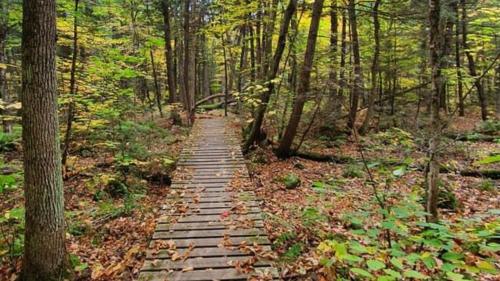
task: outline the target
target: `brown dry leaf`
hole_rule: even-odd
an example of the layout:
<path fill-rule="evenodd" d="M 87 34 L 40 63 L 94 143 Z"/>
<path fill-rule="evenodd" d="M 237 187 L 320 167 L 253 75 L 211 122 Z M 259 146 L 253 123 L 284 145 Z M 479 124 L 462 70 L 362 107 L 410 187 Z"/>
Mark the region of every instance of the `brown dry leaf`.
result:
<path fill-rule="evenodd" d="M 194 269 L 194 267 L 186 267 L 182 269 L 182 272 L 187 272 L 195 270 Z"/>

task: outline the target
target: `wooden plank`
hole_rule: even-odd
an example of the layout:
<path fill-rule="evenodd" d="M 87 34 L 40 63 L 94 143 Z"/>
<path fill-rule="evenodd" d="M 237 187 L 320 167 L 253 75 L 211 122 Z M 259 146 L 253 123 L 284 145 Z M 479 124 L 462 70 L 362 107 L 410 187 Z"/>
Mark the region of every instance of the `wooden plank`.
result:
<path fill-rule="evenodd" d="M 146 260 L 143 266 L 143 270 L 148 271 L 175 270 L 181 270 L 185 268 L 201 269 L 218 268 L 234 268 L 237 262 L 244 262 L 249 260 L 253 258 L 252 256 L 233 256 L 231 257 L 204 257 L 190 258 L 185 260 L 175 261 L 170 260 L 166 259 L 158 260 Z M 268 262 L 262 261 L 264 262 L 258 262 L 253 266 L 261 266 L 268 265 Z"/>
<path fill-rule="evenodd" d="M 234 268 L 229 268 L 227 269 L 212 269 L 198 270 L 187 272 L 173 272 L 169 273 L 166 271 L 146 272 L 142 272 L 139 277 L 139 281 L 177 281 L 188 280 L 193 281 L 228 280 L 239 281 L 248 280 L 248 275 L 242 273 L 238 271 Z M 270 275 L 277 276 L 277 273 L 268 267 L 261 268 L 256 268 L 255 271 L 270 271 Z M 254 274 L 257 276 L 259 274 Z"/>
<path fill-rule="evenodd" d="M 242 219 L 258 220 L 262 220 L 263 215 L 259 214 L 249 214 L 245 215 L 231 215 L 227 217 L 222 217 L 219 215 L 191 215 L 184 217 L 179 218 L 178 222 L 197 222 L 226 221 Z M 161 217 L 160 222 L 166 222 L 171 221 Z"/>
<path fill-rule="evenodd" d="M 218 247 L 226 242 L 223 238 L 197 238 L 189 239 L 181 238 L 179 239 L 168 239 L 169 241 L 173 241 L 177 248 L 187 248 L 192 246 L 197 247 Z M 251 246 L 254 242 L 260 245 L 271 245 L 271 243 L 266 236 L 245 236 L 243 237 L 230 237 L 227 242 L 231 242 L 233 246 L 237 246 L 244 242 Z M 163 239 L 153 239 L 152 244 L 156 240 L 165 240 Z M 153 246 L 153 244 L 150 245 Z"/>
<path fill-rule="evenodd" d="M 183 256 L 187 253 L 189 257 L 208 257 L 241 256 L 245 256 L 250 255 L 239 250 L 235 250 L 223 248 L 215 247 L 210 247 L 208 248 L 194 248 L 190 250 L 188 249 L 180 249 L 176 251 L 179 255 Z M 146 253 L 146 259 L 169 259 L 172 252 L 165 250 L 148 250 Z M 262 246 L 262 251 L 271 251 L 271 246 Z"/>
<path fill-rule="evenodd" d="M 230 237 L 253 236 L 262 236 L 266 234 L 261 229 L 253 228 L 251 229 L 240 229 L 232 230 L 228 229 L 210 230 L 201 230 L 179 231 L 172 231 L 174 232 L 166 231 L 158 231 L 154 233 L 153 239 L 159 239 L 190 238 L 211 238 L 224 237 L 226 234 Z"/>
<path fill-rule="evenodd" d="M 193 205 L 189 207 L 189 210 L 185 213 L 173 214 L 174 216 L 191 215 L 220 215 L 226 212 L 230 214 L 234 213 L 237 214 L 256 214 L 261 213 L 261 212 L 260 208 L 254 207 L 248 207 L 244 210 L 238 211 L 239 212 L 232 211 L 230 207 L 228 208 L 220 208 L 204 209 L 200 209 Z"/>
<path fill-rule="evenodd" d="M 179 222 L 172 225 L 167 223 L 158 223 L 156 230 L 161 231 L 167 231 L 172 230 L 170 231 L 185 230 L 202 230 L 223 229 L 227 228 L 232 223 L 228 222 L 212 222 L 206 223 L 208 222 L 195 223 L 197 222 L 185 223 Z M 256 228 L 263 228 L 264 226 L 263 221 L 252 221 L 251 227 Z"/>

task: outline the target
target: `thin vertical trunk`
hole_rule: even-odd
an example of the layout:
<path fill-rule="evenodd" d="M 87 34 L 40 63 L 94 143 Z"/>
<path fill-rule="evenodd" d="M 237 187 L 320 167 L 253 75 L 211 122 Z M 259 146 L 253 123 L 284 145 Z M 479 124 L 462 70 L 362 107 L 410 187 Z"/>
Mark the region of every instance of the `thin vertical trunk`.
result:
<path fill-rule="evenodd" d="M 349 0 L 348 7 L 349 19 L 350 23 L 352 40 L 352 44 L 354 75 L 354 84 L 352 90 L 351 100 L 350 107 L 348 123 L 348 128 L 354 129 L 355 125 L 359 101 L 359 97 L 362 96 L 364 87 L 363 82 L 362 71 L 360 57 L 359 42 L 357 26 L 357 22 L 355 6 L 356 6 L 355 0 Z"/>
<path fill-rule="evenodd" d="M 176 80 L 175 73 L 175 69 L 173 60 L 174 56 L 171 44 L 171 31 L 170 16 L 171 18 L 170 11 L 170 0 L 162 0 L 162 8 L 164 24 L 165 53 L 166 64 L 167 72 L 167 80 L 169 95 L 169 103 L 174 103 L 176 98 L 176 91 L 177 93 L 175 81 Z"/>
<path fill-rule="evenodd" d="M 496 118 L 499 119 L 500 119 L 500 64 L 498 64 L 495 70 L 495 82 L 494 89 L 495 93 L 496 111 Z"/>
<path fill-rule="evenodd" d="M 190 78 L 190 74 L 191 70 L 190 69 L 191 63 L 190 54 L 191 54 L 190 50 L 191 46 L 190 21 L 190 6 L 191 0 L 186 0 L 184 4 L 184 9 L 183 13 L 184 21 L 184 40 L 183 53 L 184 57 L 183 70 L 184 97 L 184 103 L 185 101 L 184 107 L 187 112 L 188 116 L 188 121 L 190 125 L 192 121 L 192 114 L 193 114 L 191 106 L 192 104 L 191 99 L 195 97 L 191 97 L 191 93 L 190 84 L 191 86 Z"/>
<path fill-rule="evenodd" d="M 274 55 L 272 67 L 267 78 L 268 82 L 275 79 L 278 72 L 280 63 L 286 46 L 286 40 L 291 20 L 297 8 L 297 0 L 290 0 L 284 15 L 280 30 L 279 38 L 278 38 L 276 50 Z M 261 128 L 270 98 L 274 90 L 275 83 L 269 83 L 268 90 L 263 93 L 260 98 L 261 102 L 258 107 L 254 121 L 249 135 L 244 146 L 244 150 L 248 150 L 259 138 Z"/>
<path fill-rule="evenodd" d="M 348 49 L 347 48 L 347 19 L 345 9 L 342 9 L 342 20 L 341 43 L 340 66 L 339 81 L 338 100 L 337 107 L 333 109 L 336 112 L 335 115 L 340 116 L 342 112 L 342 105 L 344 101 L 344 90 L 347 86 L 346 77 L 345 72 L 346 74 L 346 58 Z"/>
<path fill-rule="evenodd" d="M 337 108 L 340 101 L 338 98 L 339 85 L 338 84 L 337 62 L 338 44 L 338 13 L 337 0 L 333 0 L 331 5 L 330 14 L 331 25 L 330 26 L 330 56 L 329 87 L 329 94 L 328 111 L 333 113 L 329 119 L 328 123 L 333 122 L 333 123 L 340 117 L 335 113 L 339 113 L 335 109 Z"/>
<path fill-rule="evenodd" d="M 372 12 L 374 28 L 374 35 L 375 47 L 373 59 L 371 69 L 371 90 L 370 94 L 368 98 L 368 104 L 367 113 L 361 128 L 360 129 L 360 134 L 367 133 L 374 110 L 375 99 L 377 94 L 378 88 L 378 81 L 377 81 L 379 69 L 380 42 L 380 24 L 378 15 L 379 7 L 381 3 L 381 0 L 376 0 L 374 4 Z"/>
<path fill-rule="evenodd" d="M 426 211 L 429 213 L 428 220 L 434 222 L 438 221 L 438 211 L 437 207 L 439 191 L 438 180 L 439 182 L 439 150 L 441 135 L 440 104 L 440 100 L 443 81 L 441 64 L 443 49 L 441 38 L 442 34 L 440 28 L 441 11 L 440 4 L 440 0 L 429 0 L 429 12 L 428 16 L 429 22 L 429 38 L 430 64 L 432 71 L 432 92 L 431 99 L 430 134 L 428 154 L 429 158 L 427 177 L 427 194 Z"/>
<path fill-rule="evenodd" d="M 465 116 L 464 99 L 463 94 L 463 80 L 461 66 L 462 68 L 462 63 L 460 47 L 460 16 L 458 4 L 454 6 L 455 10 L 456 23 L 455 34 L 455 58 L 457 77 L 457 94 L 458 100 L 459 116 Z"/>
<path fill-rule="evenodd" d="M 306 100 L 310 85 L 310 78 L 313 64 L 319 26 L 324 0 L 314 0 L 313 9 L 305 54 L 304 55 L 304 61 L 301 70 L 297 90 L 297 95 L 293 107 L 290 119 L 277 151 L 277 155 L 280 157 L 288 157 L 291 152 L 291 147 L 296 134 Z"/>
<path fill-rule="evenodd" d="M 228 64 L 226 52 L 226 44 L 224 40 L 224 36 L 222 36 L 223 51 L 224 65 L 224 115 L 227 117 L 228 110 L 227 112 L 228 104 L 229 87 L 228 80 Z"/>
<path fill-rule="evenodd" d="M 61 160 L 57 104 L 56 60 L 56 4 L 54 0 L 23 0 L 22 67 L 22 91 L 21 95 L 22 111 L 25 207 L 25 241 L 23 267 L 21 280 L 25 281 L 46 280 L 62 280 L 67 262 L 65 242 L 64 201 L 61 168 Z"/>
<path fill-rule="evenodd" d="M 67 159 L 69 153 L 69 149 L 71 144 L 72 126 L 74 120 L 75 112 L 75 104 L 74 99 L 77 93 L 76 82 L 76 64 L 78 53 L 78 14 L 79 0 L 75 0 L 74 5 L 74 14 L 73 37 L 72 56 L 70 74 L 70 102 L 68 108 L 67 116 L 66 131 L 64 141 L 64 148 L 62 156 L 62 166 L 64 171 L 66 169 Z"/>
<path fill-rule="evenodd" d="M 465 54 L 468 60 L 468 66 L 470 75 L 475 78 L 478 76 L 474 59 L 468 45 L 467 38 L 468 34 L 467 27 L 467 19 L 466 0 L 460 0 L 462 9 L 462 45 L 464 49 Z M 482 120 L 488 120 L 487 103 L 483 85 L 479 79 L 475 79 L 474 84 L 477 91 L 481 110 L 481 114 Z"/>
<path fill-rule="evenodd" d="M 161 117 L 163 118 L 162 102 L 161 91 L 158 79 L 155 61 L 154 60 L 154 53 L 152 47 L 150 50 L 150 58 L 151 62 L 152 70 L 154 85 L 156 101 L 159 112 Z"/>
<path fill-rule="evenodd" d="M 10 95 L 8 91 L 7 78 L 7 69 L 6 65 L 7 63 L 6 48 L 6 44 L 8 32 L 8 12 L 7 1 L 1 1 L 0 6 L 0 65 L 0 97 L 7 105 L 11 100 Z M 11 123 L 4 116 L 3 125 L 3 131 L 6 133 L 11 133 L 12 129 Z M 1 112 L 3 115 L 7 115 L 10 113 L 6 110 L 2 110 Z"/>

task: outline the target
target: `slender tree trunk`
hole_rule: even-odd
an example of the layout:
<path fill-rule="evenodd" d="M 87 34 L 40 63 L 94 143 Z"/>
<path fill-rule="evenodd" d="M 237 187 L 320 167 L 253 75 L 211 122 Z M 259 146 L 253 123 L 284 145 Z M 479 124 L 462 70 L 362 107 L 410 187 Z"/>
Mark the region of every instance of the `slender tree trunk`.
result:
<path fill-rule="evenodd" d="M 462 9 L 462 44 L 465 53 L 468 60 L 468 66 L 470 75 L 475 78 L 478 76 L 474 59 L 471 52 L 470 52 L 467 40 L 468 31 L 467 30 L 467 19 L 466 0 L 460 0 Z M 482 120 L 488 120 L 487 103 L 483 85 L 479 79 L 475 79 L 474 84 L 477 91 L 481 110 L 481 114 Z"/>
<path fill-rule="evenodd" d="M 290 0 L 284 15 L 280 30 L 279 36 L 276 49 L 273 60 L 272 68 L 269 73 L 267 80 L 271 81 L 275 79 L 278 72 L 283 53 L 285 49 L 287 36 L 291 20 L 296 10 L 297 6 L 297 0 Z M 249 135 L 246 141 L 244 146 L 244 150 L 247 151 L 256 141 L 259 137 L 260 132 L 266 110 L 275 85 L 274 83 L 269 83 L 268 90 L 263 93 L 260 98 L 261 101 L 258 107 L 254 122 L 252 123 L 252 127 Z"/>
<path fill-rule="evenodd" d="M 458 4 L 454 6 L 455 10 L 456 23 L 455 34 L 455 57 L 457 77 L 457 92 L 458 100 L 459 116 L 465 116 L 464 99 L 463 94 L 463 80 L 461 67 L 462 62 L 460 48 L 460 16 Z"/>
<path fill-rule="evenodd" d="M 69 149 L 71 144 L 72 126 L 74 120 L 75 112 L 75 103 L 74 99 L 77 93 L 76 80 L 76 65 L 78 54 L 78 14 L 79 0 L 74 0 L 74 14 L 73 37 L 72 56 L 70 74 L 70 102 L 68 107 L 66 129 L 64 141 L 64 148 L 62 156 L 62 163 L 63 171 L 66 171 L 67 158 L 69 154 Z"/>
<path fill-rule="evenodd" d="M 310 78 L 313 64 L 319 26 L 324 0 L 315 0 L 312 14 L 311 21 L 303 65 L 302 64 L 298 85 L 296 98 L 293 107 L 290 119 L 277 151 L 277 155 L 280 157 L 288 157 L 291 152 L 291 147 L 296 134 L 306 100 L 310 85 Z"/>
<path fill-rule="evenodd" d="M 171 40 L 170 7 L 170 0 L 162 0 L 162 8 L 164 24 L 164 30 L 165 50 L 165 54 L 167 73 L 167 81 L 169 93 L 169 103 L 174 103 L 176 100 L 176 92 L 177 92 L 176 88 L 175 79 L 176 81 L 174 64 L 173 60 L 174 56 L 171 44 L 172 38 Z"/>
<path fill-rule="evenodd" d="M 192 114 L 193 114 L 191 105 L 192 105 L 191 99 L 195 97 L 191 97 L 191 93 L 190 84 L 191 86 L 190 77 L 190 68 L 191 64 L 190 53 L 191 44 L 190 23 L 190 12 L 191 0 L 186 0 L 184 3 L 184 15 L 183 13 L 184 21 L 184 54 L 183 77 L 185 101 L 185 109 L 188 114 L 188 121 L 190 125 L 192 121 Z"/>
<path fill-rule="evenodd" d="M 163 118 L 162 102 L 161 91 L 158 79 L 155 61 L 154 60 L 154 54 L 153 49 L 150 49 L 150 58 L 151 62 L 152 70 L 154 85 L 156 101 L 159 112 L 161 117 Z"/>
<path fill-rule="evenodd" d="M 430 135 L 428 153 L 429 159 L 427 175 L 427 194 L 426 211 L 429 213 L 428 220 L 434 222 L 438 221 L 438 211 L 437 207 L 439 191 L 438 180 L 439 182 L 439 164 L 440 154 L 439 150 L 441 135 L 440 104 L 440 100 L 443 81 L 441 63 L 443 51 L 441 39 L 442 33 L 440 29 L 441 9 L 440 4 L 440 0 L 429 0 L 429 38 L 430 64 L 432 71 L 432 89 L 431 104 Z"/>
<path fill-rule="evenodd" d="M 8 33 L 8 20 L 9 14 L 7 5 L 7 1 L 1 1 L 0 6 L 0 64 L 3 64 L 0 67 L 0 98 L 7 104 L 11 103 L 11 99 L 7 83 L 7 67 L 6 44 Z M 3 125 L 3 131 L 6 133 L 11 133 L 12 129 L 11 123 L 4 116 Z M 9 115 L 10 112 L 7 110 L 1 110 L 2 115 Z"/>
<path fill-rule="evenodd" d="M 363 90 L 364 86 L 363 81 L 361 63 L 360 58 L 359 41 L 357 27 L 357 22 L 355 6 L 356 6 L 355 1 L 357 0 L 349 0 L 348 7 L 349 18 L 351 30 L 352 42 L 353 59 L 354 75 L 354 84 L 352 89 L 352 93 L 350 107 L 348 123 L 348 128 L 354 129 L 355 127 L 356 117 L 358 109 L 359 97 L 363 95 Z"/>
<path fill-rule="evenodd" d="M 57 107 L 56 54 L 56 5 L 54 0 L 23 0 L 22 70 L 22 90 L 21 99 L 23 111 L 22 116 L 23 136 L 25 207 L 25 250 L 21 280 L 27 281 L 44 280 L 62 280 L 67 260 L 65 244 L 64 203 L 61 167 L 61 156 L 58 136 L 59 130 Z"/>
<path fill-rule="evenodd" d="M 371 69 L 371 92 L 368 98 L 367 113 L 361 128 L 360 129 L 360 133 L 363 134 L 367 132 L 371 121 L 374 110 L 375 99 L 377 95 L 378 89 L 378 81 L 377 81 L 379 69 L 380 42 L 380 24 L 378 15 L 379 7 L 381 3 L 381 0 L 375 0 L 372 12 L 374 28 L 374 35 L 375 47 L 373 59 Z"/>
<path fill-rule="evenodd" d="M 347 45 L 347 18 L 345 9 L 342 9 L 342 20 L 341 43 L 341 50 L 340 65 L 339 82 L 338 99 L 339 101 L 335 109 L 334 107 L 335 115 L 340 116 L 342 113 L 342 105 L 344 102 L 344 90 L 347 86 L 346 75 L 345 76 L 346 70 L 346 58 L 348 50 Z"/>
<path fill-rule="evenodd" d="M 228 114 L 228 99 L 229 93 L 228 74 L 228 64 L 226 52 L 226 44 L 224 38 L 224 36 L 222 36 L 223 51 L 224 65 L 224 114 L 227 118 Z"/>
<path fill-rule="evenodd" d="M 327 110 L 335 114 L 329 114 L 328 123 L 334 123 L 338 119 L 339 115 L 336 115 L 337 111 L 335 110 L 340 102 L 338 98 L 338 93 L 339 89 L 337 60 L 338 46 L 338 11 L 337 0 L 333 0 L 331 5 L 330 12 L 330 18 L 331 22 L 330 27 L 330 60 L 329 83 L 329 93 Z"/>
<path fill-rule="evenodd" d="M 496 109 L 496 117 L 499 121 L 500 119 L 500 64 L 498 64 L 495 70 L 495 82 L 494 89 L 495 93 Z"/>

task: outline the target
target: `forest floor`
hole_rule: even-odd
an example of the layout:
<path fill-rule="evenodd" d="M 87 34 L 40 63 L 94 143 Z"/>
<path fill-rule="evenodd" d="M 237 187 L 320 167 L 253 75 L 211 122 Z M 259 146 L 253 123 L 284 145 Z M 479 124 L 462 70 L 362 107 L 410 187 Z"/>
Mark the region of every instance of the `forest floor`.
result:
<path fill-rule="evenodd" d="M 442 254 L 436 254 L 431 262 L 425 259 L 426 240 L 420 240 L 418 209 L 422 209 L 418 197 L 424 194 L 423 171 L 425 164 L 424 143 L 418 138 L 400 129 L 391 129 L 384 132 L 369 134 L 356 141 L 351 135 L 332 138 L 322 137 L 305 141 L 302 150 L 324 155 L 333 155 L 342 160 L 336 163 L 314 161 L 296 157 L 281 161 L 275 157 L 270 147 L 259 148 L 248 155 L 252 183 L 235 187 L 253 190 L 263 201 L 265 225 L 277 256 L 276 263 L 285 279 L 331 280 L 341 276 L 361 277 L 388 276 L 386 280 L 399 274 L 417 279 L 433 276 L 435 265 L 455 264 L 454 260 L 443 259 Z M 174 125 L 166 118 L 157 118 L 153 121 L 138 120 L 116 126 L 116 131 L 91 138 L 76 139 L 65 177 L 66 217 L 68 228 L 68 249 L 77 280 L 134 280 L 144 260 L 144 253 L 168 193 L 169 180 L 173 173 L 173 164 L 188 134 L 188 129 Z M 469 134 L 471 141 L 457 141 L 450 139 L 445 141 L 442 164 L 451 172 L 442 174 L 442 187 L 446 192 L 440 203 L 442 218 L 448 228 L 437 234 L 443 236 L 445 231 L 470 234 L 471 223 L 477 231 L 498 231 L 499 180 L 480 177 L 465 177 L 454 171 L 471 170 L 500 170 L 498 159 L 500 142 L 473 141 L 481 129 L 468 124 L 478 124 L 477 120 L 459 120 L 452 130 Z M 21 159 L 18 145 L 4 153 L 0 214 L 0 280 L 15 280 L 20 269 L 22 249 L 23 213 Z M 498 267 L 498 248 L 492 251 L 470 250 L 467 243 L 454 237 L 450 240 L 442 239 L 441 244 L 453 243 L 453 250 L 464 256 L 460 264 L 479 268 L 475 274 L 478 280 L 498 280 L 499 276 L 492 268 Z M 406 256 L 395 259 L 404 264 L 386 268 L 372 260 L 394 261 L 387 252 L 397 244 Z M 359 264 L 367 262 L 369 267 L 350 272 L 350 259 Z M 415 238 L 423 247 L 408 247 L 407 235 Z M 405 258 L 414 254 L 420 255 L 421 262 Z M 397 213 L 391 224 L 386 221 L 393 213 Z M 498 239 L 487 247 L 498 247 Z M 354 258 L 351 248 L 359 250 Z M 233 130 L 241 130 L 235 121 Z M 347 258 L 341 256 L 342 252 L 350 253 Z M 391 248 L 384 244 L 387 237 Z M 352 240 L 359 244 L 351 245 Z"/>

